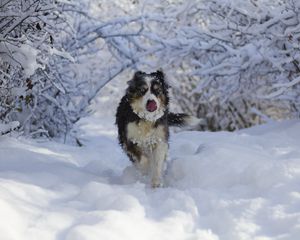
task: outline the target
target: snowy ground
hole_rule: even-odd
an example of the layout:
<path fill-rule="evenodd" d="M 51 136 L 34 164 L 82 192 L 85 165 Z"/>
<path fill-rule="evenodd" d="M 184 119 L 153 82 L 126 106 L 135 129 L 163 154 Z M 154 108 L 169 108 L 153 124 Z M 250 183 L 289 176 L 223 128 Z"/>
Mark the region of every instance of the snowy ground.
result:
<path fill-rule="evenodd" d="M 300 235 L 300 121 L 289 121 L 266 125 L 235 133 L 181 132 L 171 136 L 168 166 L 165 178 L 166 187 L 153 190 L 141 179 L 136 176 L 127 159 L 116 142 L 116 131 L 111 118 L 101 119 L 96 115 L 82 121 L 83 135 L 85 146 L 80 148 L 51 142 L 39 142 L 31 140 L 0 137 L 0 240 L 46 240 L 51 239 L 66 240 L 142 240 L 146 239 L 171 240 L 182 239 L 217 240 L 264 240 L 271 239 L 298 240 Z"/>

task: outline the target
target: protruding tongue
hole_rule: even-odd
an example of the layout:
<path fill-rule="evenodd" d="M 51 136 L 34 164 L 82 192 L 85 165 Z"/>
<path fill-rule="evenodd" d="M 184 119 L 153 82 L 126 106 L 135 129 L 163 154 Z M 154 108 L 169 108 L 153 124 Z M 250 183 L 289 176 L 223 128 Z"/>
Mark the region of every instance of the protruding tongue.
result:
<path fill-rule="evenodd" d="M 153 100 L 148 100 L 146 105 L 146 109 L 150 112 L 152 112 L 156 110 L 157 109 L 157 105 L 155 101 Z"/>

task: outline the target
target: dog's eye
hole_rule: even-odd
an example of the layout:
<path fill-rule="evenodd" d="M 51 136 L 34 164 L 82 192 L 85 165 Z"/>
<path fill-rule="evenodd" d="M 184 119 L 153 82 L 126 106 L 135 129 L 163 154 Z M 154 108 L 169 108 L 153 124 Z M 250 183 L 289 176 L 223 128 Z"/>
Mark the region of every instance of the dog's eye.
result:
<path fill-rule="evenodd" d="M 156 84 L 154 85 L 153 86 L 153 90 L 159 90 L 159 86 Z"/>
<path fill-rule="evenodd" d="M 147 88 L 141 88 L 140 91 L 140 92 L 143 96 L 148 90 Z"/>
<path fill-rule="evenodd" d="M 162 91 L 160 87 L 158 86 L 160 85 L 153 85 L 153 86 L 152 90 L 155 95 L 159 95 Z"/>

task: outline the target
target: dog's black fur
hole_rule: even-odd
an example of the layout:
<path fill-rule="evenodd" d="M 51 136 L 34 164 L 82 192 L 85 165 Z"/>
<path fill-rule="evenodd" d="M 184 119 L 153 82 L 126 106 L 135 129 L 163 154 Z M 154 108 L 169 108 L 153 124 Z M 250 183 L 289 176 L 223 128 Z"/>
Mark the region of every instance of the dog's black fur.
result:
<path fill-rule="evenodd" d="M 139 165 L 147 165 L 141 167 L 145 174 L 149 173 L 149 166 L 152 166 L 152 187 L 160 186 L 162 165 L 166 158 L 168 146 L 169 132 L 169 126 L 182 126 L 186 125 L 190 117 L 186 114 L 182 113 L 177 114 L 169 112 L 169 87 L 165 79 L 163 72 L 159 71 L 148 74 L 139 71 L 134 74 L 133 79 L 128 82 L 128 87 L 117 109 L 116 118 L 116 124 L 118 128 L 118 134 L 119 142 L 131 161 L 139 168 Z M 152 101 L 152 105 L 156 106 L 156 110 L 152 111 L 149 101 Z M 145 104 L 149 104 L 151 112 L 147 111 Z"/>

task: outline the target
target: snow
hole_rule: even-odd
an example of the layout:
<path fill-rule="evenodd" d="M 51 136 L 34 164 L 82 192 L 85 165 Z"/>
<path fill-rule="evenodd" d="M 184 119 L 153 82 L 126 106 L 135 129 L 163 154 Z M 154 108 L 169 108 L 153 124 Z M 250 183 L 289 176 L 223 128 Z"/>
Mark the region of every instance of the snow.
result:
<path fill-rule="evenodd" d="M 75 63 L 75 59 L 71 56 L 71 54 L 63 50 L 64 51 L 61 51 L 55 48 L 50 48 L 50 51 L 49 51 L 51 55 L 54 54 L 60 56 L 60 57 L 68 59 L 70 62 Z"/>
<path fill-rule="evenodd" d="M 37 63 L 36 58 L 37 60 L 38 50 L 34 48 L 28 44 L 23 44 L 19 47 L 13 45 L 13 44 L 0 42 L 0 48 L 1 52 L 3 52 L 1 55 L 2 60 L 6 61 L 12 65 L 21 65 L 24 69 L 24 75 L 25 77 L 29 77 L 33 75 L 36 70 L 37 69 L 43 66 Z"/>
<path fill-rule="evenodd" d="M 36 239 L 83 240 L 105 239 L 109 240 L 120 239 L 173 239 L 230 240 L 272 240 L 276 239 L 295 240 L 300 238 L 300 154 L 299 144 L 300 121 L 287 121 L 272 123 L 237 132 L 181 132 L 171 134 L 169 156 L 165 178 L 165 187 L 153 190 L 147 182 L 137 174 L 117 143 L 115 126 L 111 117 L 104 117 L 96 114 L 81 121 L 83 147 L 77 147 L 54 142 L 4 136 L 0 137 L 0 225 L 1 239 L 13 239 L 32 240 Z"/>
<path fill-rule="evenodd" d="M 18 126 L 19 128 L 20 123 L 17 121 L 13 121 L 5 124 L 4 123 L 0 123 L 0 134 L 4 134 L 10 131 L 11 130 L 13 130 L 17 128 Z"/>

